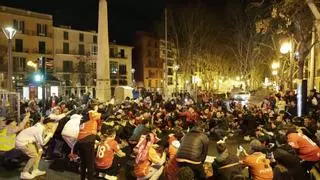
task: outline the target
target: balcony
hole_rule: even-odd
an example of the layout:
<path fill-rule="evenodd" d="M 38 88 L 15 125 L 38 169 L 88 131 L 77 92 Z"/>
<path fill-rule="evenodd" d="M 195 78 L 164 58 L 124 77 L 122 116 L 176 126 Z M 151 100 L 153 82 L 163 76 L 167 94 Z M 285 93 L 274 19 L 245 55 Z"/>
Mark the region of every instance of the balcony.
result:
<path fill-rule="evenodd" d="M 13 48 L 12 51 L 14 52 L 21 53 L 34 54 L 43 54 L 52 55 L 52 51 L 50 50 L 46 50 L 45 53 L 40 53 L 39 50 L 40 49 L 33 49 L 27 48 L 23 48 L 21 52 L 19 48 L 19 51 L 16 50 L 18 49 Z"/>
<path fill-rule="evenodd" d="M 38 33 L 37 31 L 25 29 L 23 33 L 21 33 L 27 35 L 32 36 L 36 36 L 45 37 L 52 38 L 52 33 Z"/>
<path fill-rule="evenodd" d="M 54 53 L 59 54 L 66 54 L 73 55 L 86 56 L 90 56 L 91 54 L 89 51 L 84 53 L 84 55 L 82 55 L 78 52 L 80 51 L 72 50 L 66 51 L 66 52 L 62 49 L 58 49 L 54 51 L 56 52 Z"/>

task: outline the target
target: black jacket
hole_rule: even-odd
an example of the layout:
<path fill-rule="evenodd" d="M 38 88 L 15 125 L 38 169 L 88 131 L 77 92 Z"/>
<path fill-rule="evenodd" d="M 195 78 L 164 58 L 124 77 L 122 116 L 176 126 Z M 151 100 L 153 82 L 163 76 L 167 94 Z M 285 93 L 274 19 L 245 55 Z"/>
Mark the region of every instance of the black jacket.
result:
<path fill-rule="evenodd" d="M 208 150 L 209 139 L 208 138 L 200 129 L 194 128 L 196 129 L 193 129 L 182 138 L 180 147 L 179 148 L 176 157 L 179 159 L 184 159 L 196 162 L 204 162 L 206 158 Z"/>

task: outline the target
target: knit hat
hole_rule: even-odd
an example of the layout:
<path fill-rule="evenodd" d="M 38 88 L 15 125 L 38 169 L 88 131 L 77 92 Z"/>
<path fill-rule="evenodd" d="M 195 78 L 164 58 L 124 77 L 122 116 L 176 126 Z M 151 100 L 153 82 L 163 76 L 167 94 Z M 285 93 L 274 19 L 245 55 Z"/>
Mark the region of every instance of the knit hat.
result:
<path fill-rule="evenodd" d="M 251 141 L 250 144 L 250 152 L 253 153 L 257 151 L 260 151 L 264 148 L 259 140 L 255 139 Z"/>

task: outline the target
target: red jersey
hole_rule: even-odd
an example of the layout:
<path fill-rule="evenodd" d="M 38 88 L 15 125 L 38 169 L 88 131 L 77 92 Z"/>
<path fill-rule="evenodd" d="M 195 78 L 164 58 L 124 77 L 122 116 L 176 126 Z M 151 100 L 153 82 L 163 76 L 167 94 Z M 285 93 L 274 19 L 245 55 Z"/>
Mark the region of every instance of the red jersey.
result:
<path fill-rule="evenodd" d="M 299 133 L 290 133 L 288 136 L 288 142 L 293 148 L 298 149 L 298 154 L 301 159 L 309 161 L 319 161 L 320 159 L 320 149 L 315 142 L 314 142 L 309 138 L 303 134 Z"/>
<path fill-rule="evenodd" d="M 114 156 L 114 154 L 120 150 L 118 146 L 118 144 L 114 139 L 112 140 L 107 140 L 99 144 L 95 162 L 97 167 L 100 169 L 107 169 L 111 167 L 113 162 Z"/>
<path fill-rule="evenodd" d="M 85 137 L 90 136 L 88 135 L 93 135 L 97 134 L 98 128 L 98 124 L 100 121 L 101 114 L 97 112 L 93 111 L 89 111 L 89 121 L 86 122 L 80 125 L 79 135 L 78 136 L 78 140 L 83 139 Z"/>

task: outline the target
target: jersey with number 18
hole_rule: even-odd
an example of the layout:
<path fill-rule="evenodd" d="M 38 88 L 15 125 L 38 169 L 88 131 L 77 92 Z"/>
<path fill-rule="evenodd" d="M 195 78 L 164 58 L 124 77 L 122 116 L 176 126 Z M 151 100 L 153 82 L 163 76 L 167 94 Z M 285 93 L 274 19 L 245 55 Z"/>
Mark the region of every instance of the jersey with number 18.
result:
<path fill-rule="evenodd" d="M 107 169 L 111 167 L 113 162 L 114 154 L 120 150 L 117 142 L 113 139 L 111 140 L 106 140 L 98 145 L 98 148 L 95 161 L 96 165 L 99 169 Z"/>

